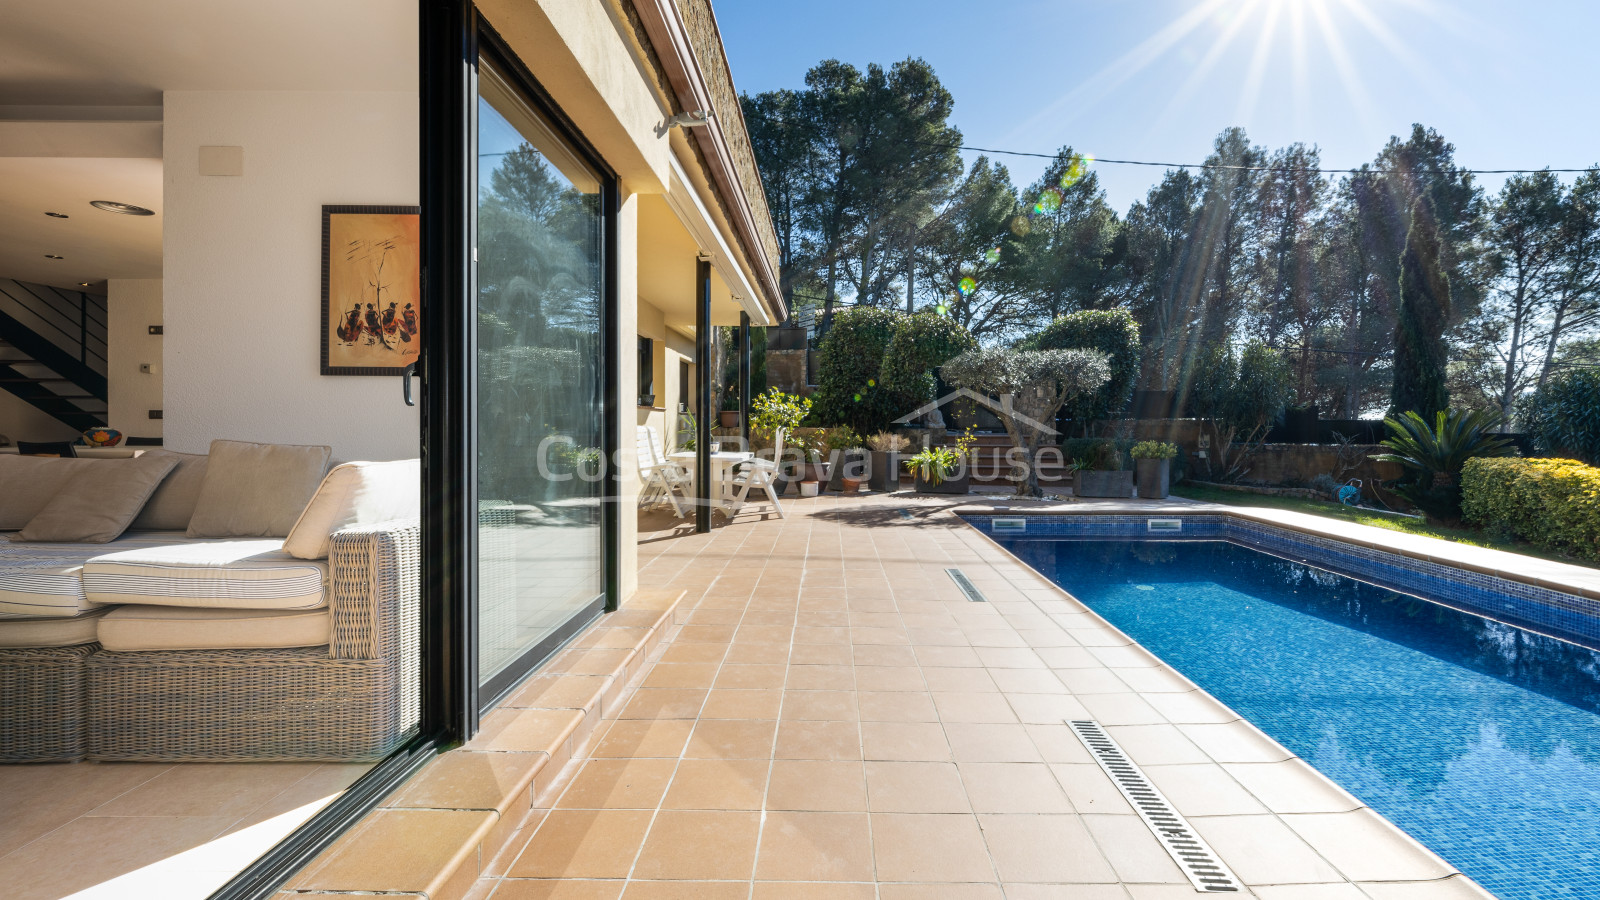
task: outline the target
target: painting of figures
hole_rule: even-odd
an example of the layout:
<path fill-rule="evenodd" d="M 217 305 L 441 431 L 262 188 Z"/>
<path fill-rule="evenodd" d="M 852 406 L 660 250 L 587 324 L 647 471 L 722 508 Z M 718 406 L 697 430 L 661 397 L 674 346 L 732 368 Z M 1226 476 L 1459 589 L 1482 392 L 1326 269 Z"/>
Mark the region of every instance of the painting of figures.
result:
<path fill-rule="evenodd" d="M 419 211 L 417 207 L 323 206 L 322 211 L 322 297 L 321 374 L 326 375 L 376 375 L 399 374 L 420 356 L 420 266 Z"/>

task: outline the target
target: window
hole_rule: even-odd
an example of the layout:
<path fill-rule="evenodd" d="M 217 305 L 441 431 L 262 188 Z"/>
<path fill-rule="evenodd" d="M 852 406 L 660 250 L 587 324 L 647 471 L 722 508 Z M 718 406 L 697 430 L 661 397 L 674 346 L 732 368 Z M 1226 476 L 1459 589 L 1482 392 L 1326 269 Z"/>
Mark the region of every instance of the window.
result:
<path fill-rule="evenodd" d="M 641 335 L 638 339 L 638 390 L 639 398 L 638 402 L 639 406 L 651 407 L 655 405 L 656 401 L 654 390 L 653 370 L 654 362 L 654 341 Z"/>

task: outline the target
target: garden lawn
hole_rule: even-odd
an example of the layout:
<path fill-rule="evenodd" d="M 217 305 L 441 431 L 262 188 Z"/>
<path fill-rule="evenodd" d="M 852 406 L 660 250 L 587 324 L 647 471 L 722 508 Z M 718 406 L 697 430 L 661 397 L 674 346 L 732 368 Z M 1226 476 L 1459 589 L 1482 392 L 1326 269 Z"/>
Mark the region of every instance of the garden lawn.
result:
<path fill-rule="evenodd" d="M 1380 528 L 1426 536 L 1599 569 L 1600 565 L 1591 561 L 1555 554 L 1514 539 L 1499 538 L 1480 530 L 1464 527 L 1449 527 L 1431 524 L 1424 520 L 1394 516 L 1332 502 L 1230 491 L 1199 485 L 1184 484 L 1171 487 L 1173 495 L 1193 500 L 1242 507 L 1276 508 L 1339 519 Z"/>

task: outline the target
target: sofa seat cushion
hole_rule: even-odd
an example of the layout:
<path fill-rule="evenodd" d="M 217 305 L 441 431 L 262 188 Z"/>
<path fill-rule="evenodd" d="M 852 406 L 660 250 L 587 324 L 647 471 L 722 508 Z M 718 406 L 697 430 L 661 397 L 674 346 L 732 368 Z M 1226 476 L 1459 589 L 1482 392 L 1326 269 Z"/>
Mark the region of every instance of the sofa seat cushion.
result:
<path fill-rule="evenodd" d="M 104 555 L 110 550 L 159 547 L 190 541 L 182 534 L 126 534 L 118 540 L 104 544 L 36 543 L 0 540 L 0 619 L 19 617 L 68 617 L 88 612 L 96 607 L 86 596 L 81 579 L 82 566 L 89 560 Z"/>
<path fill-rule="evenodd" d="M 309 647 L 329 644 L 332 619 L 326 609 L 294 610 L 275 610 L 196 608 L 165 606 L 132 605 L 117 607 L 98 619 L 98 639 L 106 650 L 121 652 L 149 651 L 258 649 Z"/>
<path fill-rule="evenodd" d="M 45 648 L 67 647 L 93 643 L 97 638 L 97 624 L 108 610 L 101 607 L 81 615 L 64 617 L 41 617 L 35 616 L 0 619 L 0 649 Z"/>
<path fill-rule="evenodd" d="M 313 609 L 325 606 L 324 589 L 327 576 L 327 562 L 295 559 L 282 551 L 282 539 L 198 542 L 98 555 L 84 564 L 82 575 L 85 595 L 90 603 L 241 609 Z"/>

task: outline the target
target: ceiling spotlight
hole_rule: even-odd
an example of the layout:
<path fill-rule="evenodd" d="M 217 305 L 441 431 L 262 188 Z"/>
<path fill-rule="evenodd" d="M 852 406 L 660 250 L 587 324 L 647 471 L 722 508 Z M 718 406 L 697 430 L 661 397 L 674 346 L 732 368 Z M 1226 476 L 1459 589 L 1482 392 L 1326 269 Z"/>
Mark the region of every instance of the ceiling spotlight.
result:
<path fill-rule="evenodd" d="M 703 110 L 694 110 L 676 114 L 667 120 L 667 128 L 680 127 L 690 128 L 707 126 L 713 116 L 710 112 Z"/>
<path fill-rule="evenodd" d="M 53 254 L 44 254 L 45 258 L 49 259 L 58 260 L 63 260 L 64 256 Z"/>
<path fill-rule="evenodd" d="M 83 287 L 87 287 L 91 285 L 91 283 L 87 282 L 82 282 L 78 283 L 78 285 Z"/>
<path fill-rule="evenodd" d="M 65 219 L 69 218 L 69 215 L 57 212 L 47 211 L 44 214 L 50 217 Z"/>
<path fill-rule="evenodd" d="M 90 201 L 90 205 L 103 211 L 120 214 L 136 216 L 151 216 L 155 214 L 152 210 L 132 204 L 103 200 Z"/>

